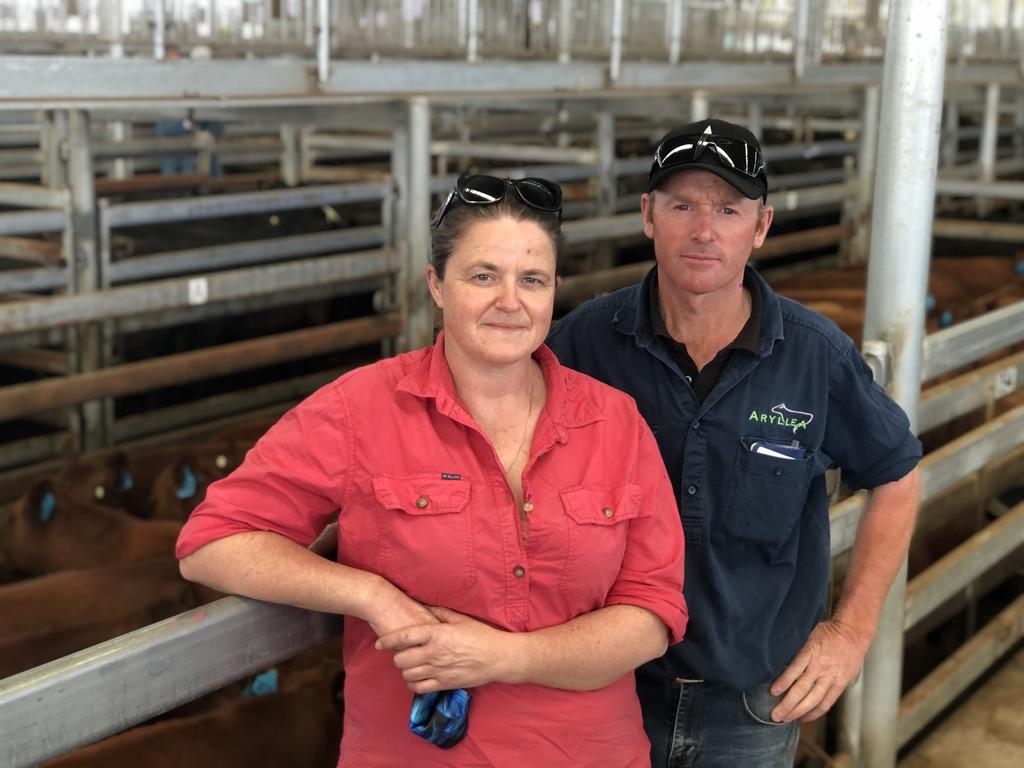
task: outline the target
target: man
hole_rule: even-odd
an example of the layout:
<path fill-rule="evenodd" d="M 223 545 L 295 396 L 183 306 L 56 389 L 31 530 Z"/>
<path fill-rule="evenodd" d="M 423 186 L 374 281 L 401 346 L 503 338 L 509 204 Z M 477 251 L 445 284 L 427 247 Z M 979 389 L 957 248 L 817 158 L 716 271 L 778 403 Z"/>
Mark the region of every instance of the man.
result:
<path fill-rule="evenodd" d="M 772 220 L 760 144 L 746 128 L 718 120 L 707 120 L 673 130 L 659 144 L 641 203 L 644 232 L 653 242 L 657 265 L 641 283 L 585 303 L 564 318 L 548 339 L 561 361 L 632 394 L 653 430 L 675 488 L 686 538 L 685 593 L 691 616 L 686 639 L 636 673 L 654 766 L 792 766 L 799 734 L 798 722 L 823 715 L 860 671 L 887 591 L 905 555 L 917 507 L 920 446 L 900 408 L 875 383 L 852 341 L 826 318 L 776 294 L 747 263 L 752 250 L 762 246 Z M 848 486 L 872 490 L 855 542 L 843 594 L 834 613 L 823 620 L 829 574 L 829 525 L 825 470 L 840 466 Z"/>

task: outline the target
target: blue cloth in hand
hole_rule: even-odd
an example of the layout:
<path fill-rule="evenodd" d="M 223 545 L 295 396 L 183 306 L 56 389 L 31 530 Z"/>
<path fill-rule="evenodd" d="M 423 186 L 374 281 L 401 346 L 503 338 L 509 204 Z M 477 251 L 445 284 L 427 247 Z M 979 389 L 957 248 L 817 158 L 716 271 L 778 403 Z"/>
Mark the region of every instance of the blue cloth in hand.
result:
<path fill-rule="evenodd" d="M 409 729 L 413 733 L 444 749 L 451 748 L 461 741 L 468 729 L 468 715 L 471 696 L 464 688 L 414 695 L 410 712 Z"/>

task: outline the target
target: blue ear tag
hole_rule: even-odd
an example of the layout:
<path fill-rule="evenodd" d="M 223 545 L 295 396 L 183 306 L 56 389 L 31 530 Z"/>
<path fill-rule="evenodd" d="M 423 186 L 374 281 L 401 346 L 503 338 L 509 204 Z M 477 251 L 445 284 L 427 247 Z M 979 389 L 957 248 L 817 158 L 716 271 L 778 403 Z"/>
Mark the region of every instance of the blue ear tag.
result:
<path fill-rule="evenodd" d="M 926 311 L 931 311 L 935 309 L 937 305 L 936 297 L 932 293 L 927 293 L 925 301 Z"/>
<path fill-rule="evenodd" d="M 1024 261 L 1019 261 L 1014 265 L 1014 270 L 1017 275 L 1024 276 Z"/>
<path fill-rule="evenodd" d="M 951 326 L 954 322 L 954 316 L 950 310 L 945 310 L 942 314 L 940 318 L 940 326 L 945 327 Z"/>
<path fill-rule="evenodd" d="M 122 468 L 119 476 L 118 483 L 120 491 L 126 491 L 130 490 L 135 486 L 131 472 L 126 468 Z"/>
<path fill-rule="evenodd" d="M 409 731 L 443 749 L 449 749 L 461 741 L 468 729 L 468 712 L 472 696 L 464 689 L 451 690 L 414 695 L 410 712 Z"/>
<path fill-rule="evenodd" d="M 176 497 L 181 500 L 192 498 L 197 493 L 197 481 L 195 476 L 192 472 L 187 464 L 182 464 L 182 474 L 183 476 L 182 483 L 176 491 Z"/>
<path fill-rule="evenodd" d="M 51 491 L 47 491 L 40 501 L 39 508 L 39 518 L 41 522 L 46 523 L 51 519 L 55 510 L 56 502 L 54 493 Z"/>
<path fill-rule="evenodd" d="M 278 691 L 278 671 L 275 667 L 263 673 L 257 675 L 246 685 L 241 694 L 242 697 L 257 697 L 277 693 Z"/>

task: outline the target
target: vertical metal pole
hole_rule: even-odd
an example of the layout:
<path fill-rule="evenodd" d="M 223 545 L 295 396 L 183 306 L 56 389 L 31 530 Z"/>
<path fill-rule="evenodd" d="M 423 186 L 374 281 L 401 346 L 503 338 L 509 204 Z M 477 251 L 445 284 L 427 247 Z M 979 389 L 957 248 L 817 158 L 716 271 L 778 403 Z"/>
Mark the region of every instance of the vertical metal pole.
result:
<path fill-rule="evenodd" d="M 986 89 L 982 131 L 980 143 L 979 158 L 979 163 L 982 181 L 990 182 L 994 180 L 997 142 L 997 132 L 999 115 L 1000 87 L 999 83 L 988 83 Z"/>
<path fill-rule="evenodd" d="M 671 0 L 671 4 L 669 9 L 670 49 L 669 58 L 671 64 L 678 64 L 681 56 L 684 12 L 682 0 Z"/>
<path fill-rule="evenodd" d="M 1003 56 L 1009 56 L 1012 52 L 1012 44 L 1014 36 L 1014 28 L 1015 0 L 1008 0 L 1001 48 Z"/>
<path fill-rule="evenodd" d="M 748 106 L 747 127 L 759 140 L 763 138 L 763 108 L 761 103 L 755 100 L 751 100 Z"/>
<path fill-rule="evenodd" d="M 280 161 L 280 169 L 282 180 L 288 188 L 298 186 L 302 177 L 302 169 L 298 126 L 292 123 L 286 123 L 281 125 L 279 130 L 282 146 Z"/>
<path fill-rule="evenodd" d="M 315 44 L 316 8 L 316 0 L 304 0 L 303 5 L 303 41 L 306 48 L 313 48 Z"/>
<path fill-rule="evenodd" d="M 1015 110 L 1014 125 L 1015 129 L 1014 136 L 1014 155 L 1019 158 L 1024 152 L 1024 91 L 1018 89 L 1015 95 Z"/>
<path fill-rule="evenodd" d="M 466 41 L 467 53 L 467 61 L 471 63 L 475 63 L 479 61 L 478 45 L 479 43 L 478 0 L 469 0 L 467 12 L 467 37 Z"/>
<path fill-rule="evenodd" d="M 849 755 L 852 768 L 859 768 L 862 764 L 862 753 L 861 738 L 863 714 L 864 684 L 864 678 L 861 674 L 846 690 L 837 703 L 838 718 L 837 743 L 839 753 Z"/>
<path fill-rule="evenodd" d="M 982 130 L 979 149 L 979 167 L 980 179 L 985 182 L 991 182 L 995 180 L 995 167 L 998 135 L 997 134 L 999 118 L 1000 84 L 994 82 L 988 84 L 986 88 Z M 990 198 L 978 198 L 977 203 L 977 215 L 982 218 L 988 215 L 991 202 Z"/>
<path fill-rule="evenodd" d="M 468 13 L 467 0 L 458 0 L 457 9 L 457 43 L 460 47 L 466 45 L 467 25 L 467 15 Z"/>
<path fill-rule="evenodd" d="M 704 90 L 697 90 L 692 93 L 690 108 L 690 121 L 695 122 L 708 119 L 710 116 L 710 105 L 708 92 Z"/>
<path fill-rule="evenodd" d="M 430 121 L 430 103 L 426 97 L 412 97 L 408 105 L 408 131 L 409 141 L 407 198 L 399 203 L 408 209 L 405 235 L 408 251 L 406 279 L 407 283 L 408 308 L 406 342 L 409 348 L 416 348 L 432 343 L 434 308 L 425 283 L 424 276 L 429 257 L 430 241 L 429 235 L 431 162 L 430 149 L 431 128 Z"/>
<path fill-rule="evenodd" d="M 623 0 L 613 0 L 611 38 L 611 46 L 609 70 L 609 77 L 612 84 L 618 81 L 621 67 L 624 21 L 624 5 Z"/>
<path fill-rule="evenodd" d="M 162 61 L 165 56 L 165 29 L 164 0 L 155 0 L 154 9 L 154 24 L 155 22 L 153 45 L 154 45 L 153 54 L 155 60 Z"/>
<path fill-rule="evenodd" d="M 793 37 L 794 69 L 794 75 L 797 80 L 803 79 L 806 68 L 807 42 L 809 14 L 809 0 L 798 0 L 794 11 L 792 39 Z"/>
<path fill-rule="evenodd" d="M 71 270 L 73 289 L 76 293 L 94 293 L 101 288 L 95 191 L 89 132 L 89 115 L 82 110 L 72 110 L 69 115 L 69 141 L 68 178 L 70 187 L 72 232 L 72 257 Z M 77 371 L 84 372 L 98 370 L 102 365 L 103 342 L 101 324 L 95 323 L 79 328 L 79 348 Z M 90 401 L 82 405 L 83 431 L 83 450 L 91 450 L 102 447 L 107 442 L 101 401 Z"/>
<path fill-rule="evenodd" d="M 874 186 L 877 154 L 880 90 L 878 85 L 870 85 L 865 88 L 862 121 L 860 132 L 857 163 L 857 176 L 858 182 L 853 211 L 853 225 L 856 230 L 851 243 L 850 260 L 854 263 L 864 263 L 868 258 L 868 246 L 870 242 L 871 203 Z"/>
<path fill-rule="evenodd" d="M 941 163 L 943 167 L 952 167 L 957 164 L 959 149 L 959 103 L 951 98 L 945 104 L 943 131 L 943 136 L 941 144 Z"/>
<path fill-rule="evenodd" d="M 40 136 L 43 163 L 41 169 L 41 184 L 50 187 L 63 187 L 67 185 L 67 178 L 65 160 L 63 153 L 68 132 L 68 122 L 67 113 L 63 110 L 43 113 Z"/>
<path fill-rule="evenodd" d="M 317 62 L 318 82 L 323 83 L 328 81 L 330 74 L 330 39 L 331 33 L 329 0 L 318 0 L 318 11 L 319 33 L 317 48 Z"/>
<path fill-rule="evenodd" d="M 930 252 L 946 49 L 947 4 L 924 0 L 895 0 L 891 2 L 881 95 L 882 97 L 864 336 L 866 340 L 879 339 L 890 345 L 893 377 L 888 391 L 910 416 L 911 428 L 916 427 L 924 330 L 925 300 Z M 865 768 L 894 768 L 896 760 L 898 714 L 900 699 L 906 566 L 904 562 L 882 609 L 877 631 L 865 664 L 862 745 Z"/>
<path fill-rule="evenodd" d="M 572 22 L 573 20 L 573 4 L 574 0 L 560 0 L 558 28 L 559 53 L 558 60 L 562 63 L 568 63 L 571 59 Z"/>
<path fill-rule="evenodd" d="M 825 31 L 826 11 L 826 3 L 814 3 L 808 7 L 809 13 L 807 35 L 807 57 L 805 61 L 815 66 L 820 65 Z"/>
<path fill-rule="evenodd" d="M 616 148 L 615 115 L 610 109 L 605 108 L 597 112 L 595 139 L 598 157 L 597 179 L 600 186 L 596 213 L 598 217 L 610 216 L 615 214 L 617 206 L 617 178 L 615 172 Z M 614 265 L 615 251 L 611 244 L 605 243 L 593 249 L 590 259 L 590 267 L 595 270 L 608 268 Z"/>

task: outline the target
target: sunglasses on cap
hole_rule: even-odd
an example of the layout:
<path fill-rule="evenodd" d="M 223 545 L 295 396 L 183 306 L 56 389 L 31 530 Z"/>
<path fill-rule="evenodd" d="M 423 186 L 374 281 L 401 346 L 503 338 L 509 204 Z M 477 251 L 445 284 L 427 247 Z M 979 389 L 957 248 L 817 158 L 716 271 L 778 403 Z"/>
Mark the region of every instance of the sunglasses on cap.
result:
<path fill-rule="evenodd" d="M 763 158 L 759 148 L 741 140 L 707 133 L 671 137 L 660 144 L 655 153 L 655 162 L 663 169 L 696 162 L 705 151 L 712 152 L 721 165 L 753 178 L 764 172 Z"/>
<path fill-rule="evenodd" d="M 456 201 L 472 206 L 485 206 L 499 203 L 505 198 L 509 189 L 513 190 L 524 204 L 533 209 L 556 214 L 561 221 L 562 199 L 562 191 L 559 185 L 546 179 L 535 177 L 529 177 L 521 179 L 511 179 L 485 175 L 460 176 L 431 226 L 437 228 Z"/>

